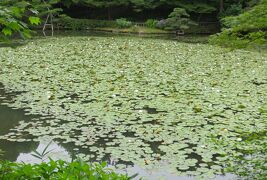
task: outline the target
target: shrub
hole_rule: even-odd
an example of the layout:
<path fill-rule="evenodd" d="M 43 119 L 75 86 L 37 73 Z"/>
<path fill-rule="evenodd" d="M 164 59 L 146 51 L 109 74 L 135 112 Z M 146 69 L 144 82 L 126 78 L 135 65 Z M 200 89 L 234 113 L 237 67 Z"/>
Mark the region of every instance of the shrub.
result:
<path fill-rule="evenodd" d="M 53 161 L 52 158 L 49 163 L 45 163 L 32 165 L 28 164 L 21 163 L 7 162 L 9 161 L 4 162 L 0 162 L 0 180 L 25 179 L 88 179 L 103 180 L 103 179 L 110 180 L 112 179 L 121 180 L 131 179 L 125 175 L 121 175 L 117 174 L 110 169 L 106 168 L 107 163 L 97 164 L 99 163 L 88 164 L 81 160 L 77 160 L 70 163 L 61 160 L 57 161 Z"/>
<path fill-rule="evenodd" d="M 152 28 L 156 28 L 159 21 L 154 19 L 148 19 L 145 23 L 146 27 Z"/>
<path fill-rule="evenodd" d="M 65 15 L 62 15 L 56 20 L 58 24 L 64 28 L 69 28 L 73 30 L 83 30 L 96 28 L 107 27 L 116 27 L 117 25 L 115 21 L 96 20 L 88 19 L 75 19 Z"/>
<path fill-rule="evenodd" d="M 128 28 L 132 26 L 132 22 L 127 20 L 126 18 L 119 18 L 121 19 L 117 19 L 116 22 L 119 28 Z"/>

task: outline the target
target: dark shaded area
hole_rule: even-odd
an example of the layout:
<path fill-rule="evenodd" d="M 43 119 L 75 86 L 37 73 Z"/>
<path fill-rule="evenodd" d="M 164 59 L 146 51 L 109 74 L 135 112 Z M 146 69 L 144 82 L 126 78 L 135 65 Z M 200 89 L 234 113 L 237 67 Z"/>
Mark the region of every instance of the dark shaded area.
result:
<path fill-rule="evenodd" d="M 23 110 L 19 110 L 13 109 L 9 107 L 2 105 L 0 105 L 0 124 L 1 122 L 0 131 L 0 135 L 4 135 L 8 133 L 10 129 L 15 127 L 18 123 L 21 119 L 22 120 L 26 121 L 32 119 L 28 116 L 26 116 L 24 111 Z"/>
<path fill-rule="evenodd" d="M 69 16 L 74 18 L 89 19 L 110 20 L 115 20 L 122 17 L 126 18 L 132 21 L 142 22 L 147 20 L 148 19 L 158 19 L 158 20 L 167 18 L 169 14 L 173 11 L 174 7 L 170 6 L 162 6 L 152 9 L 145 9 L 138 11 L 132 7 L 130 6 L 117 6 L 108 8 L 104 8 L 90 7 L 79 4 L 78 4 L 68 7 L 61 6 L 62 9 L 63 7 L 63 13 L 69 15 Z M 199 22 L 200 21 L 218 22 L 217 14 L 216 10 L 214 13 L 204 14 L 200 15 L 196 13 L 191 13 L 191 18 Z"/>
<path fill-rule="evenodd" d="M 18 156 L 22 153 L 28 153 L 32 152 L 32 151 L 37 149 L 39 142 L 32 142 L 34 141 L 28 142 L 13 142 L 6 140 L 0 140 L 0 149 L 2 149 L 4 151 L 3 156 L 0 157 L 3 159 L 12 161 L 16 161 Z"/>

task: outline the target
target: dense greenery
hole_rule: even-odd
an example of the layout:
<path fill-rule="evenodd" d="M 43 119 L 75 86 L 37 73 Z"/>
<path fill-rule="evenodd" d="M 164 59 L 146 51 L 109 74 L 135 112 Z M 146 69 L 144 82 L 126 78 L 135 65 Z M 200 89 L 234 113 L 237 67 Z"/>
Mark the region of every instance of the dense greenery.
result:
<path fill-rule="evenodd" d="M 180 8 L 175 8 L 171 14 L 170 14 L 168 19 L 166 21 L 166 25 L 165 29 L 176 30 L 184 30 L 189 29 L 190 25 L 194 25 L 195 23 L 189 19 L 190 15 L 185 11 L 187 10 Z"/>
<path fill-rule="evenodd" d="M 0 40 L 8 40 L 8 39 L 11 35 L 15 33 L 19 33 L 23 38 L 27 38 L 30 37 L 30 32 L 31 32 L 28 26 L 28 24 L 34 24 L 36 25 L 40 23 L 40 19 L 36 16 L 38 12 L 34 9 L 33 8 L 31 3 L 25 1 L 11 0 L 3 0 L 5 1 L 0 1 Z"/>
<path fill-rule="evenodd" d="M 154 0 L 150 1 L 138 0 L 113 0 L 109 1 L 105 0 L 70 0 L 66 1 L 56 0 L 47 1 L 37 0 L 29 0 L 17 1 L 5 0 L 0 2 L 0 39 L 5 40 L 10 38 L 13 33 L 18 33 L 24 38 L 30 37 L 31 31 L 28 24 L 36 25 L 40 23 L 40 18 L 44 18 L 48 13 L 59 14 L 62 9 L 75 5 L 94 8 L 107 8 L 110 17 L 113 7 L 127 7 L 139 12 L 148 9 L 166 8 L 169 9 L 175 8 L 173 12 L 170 11 L 169 17 L 165 17 L 165 20 L 144 19 L 146 26 L 150 28 L 158 28 L 172 30 L 199 29 L 193 22 L 190 17 L 198 22 L 202 16 L 213 15 L 217 15 L 224 29 L 220 34 L 212 37 L 210 43 L 240 48 L 251 46 L 258 44 L 265 44 L 266 40 L 266 9 L 267 5 L 266 0 L 244 0 L 240 1 L 218 0 L 214 1 L 194 0 L 189 2 L 184 0 L 175 0 L 169 1 L 165 0 L 159 1 Z M 68 28 L 75 30 L 80 30 L 96 28 L 129 28 L 134 24 L 124 18 L 120 18 L 115 21 L 103 21 L 83 19 L 74 19 L 65 15 L 61 15 L 58 22 L 61 27 Z M 188 32 L 195 32 L 195 30 L 188 30 Z"/>
<path fill-rule="evenodd" d="M 65 15 L 61 15 L 56 21 L 60 27 L 62 27 L 66 29 L 79 30 L 83 30 L 96 28 L 109 27 L 113 28 L 118 26 L 116 22 L 114 21 L 97 20 L 83 19 L 75 19 Z"/>
<path fill-rule="evenodd" d="M 224 46 L 228 46 L 238 48 L 242 48 L 250 46 L 260 45 L 266 43 L 267 33 L 267 0 L 263 0 L 259 3 L 243 13 L 237 16 L 231 16 L 223 18 L 222 21 L 224 28 L 220 34 L 216 35 L 211 38 L 211 42 L 215 44 L 219 44 Z"/>
<path fill-rule="evenodd" d="M 0 163 L 0 180 L 7 180 L 28 179 L 32 180 L 43 179 L 57 179 L 61 180 L 68 179 L 86 180 L 84 179 L 97 180 L 126 180 L 130 179 L 125 175 L 121 175 L 117 174 L 110 169 L 106 168 L 106 163 L 99 164 L 97 163 L 89 164 L 81 160 L 77 160 L 69 163 L 61 160 L 57 161 L 53 161 L 52 159 L 47 163 L 35 164 L 35 165 L 2 161 Z"/>
<path fill-rule="evenodd" d="M 52 0 L 48 1 L 38 0 L 1 0 L 0 3 L 0 40 L 9 40 L 14 35 L 19 34 L 23 38 L 27 38 L 31 37 L 32 32 L 31 27 L 33 25 L 39 25 L 41 22 L 41 18 L 46 18 L 47 13 L 52 13 L 55 15 L 59 13 L 62 9 L 52 7 L 60 1 L 58 0 Z"/>

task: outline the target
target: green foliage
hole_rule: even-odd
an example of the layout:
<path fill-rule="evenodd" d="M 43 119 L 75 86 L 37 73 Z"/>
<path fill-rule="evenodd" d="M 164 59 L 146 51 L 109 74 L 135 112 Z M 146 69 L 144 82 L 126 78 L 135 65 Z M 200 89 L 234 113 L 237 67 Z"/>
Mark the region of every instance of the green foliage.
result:
<path fill-rule="evenodd" d="M 266 34 L 267 24 L 267 0 L 262 0 L 259 4 L 253 7 L 249 10 L 243 13 L 238 16 L 231 16 L 223 18 L 222 21 L 223 24 L 226 28 L 220 33 L 211 37 L 210 42 L 213 44 L 217 44 L 229 47 L 242 48 L 257 45 L 261 45 L 266 43 L 267 33 Z"/>
<path fill-rule="evenodd" d="M 188 12 L 192 12 L 202 14 L 206 14 L 211 13 L 215 11 L 216 11 L 217 5 L 214 1 L 209 1 L 195 0 L 191 1 L 185 0 L 181 0 L 183 1 L 173 1 L 174 5 L 175 5 L 184 9 Z"/>
<path fill-rule="evenodd" d="M 242 13 L 243 11 L 242 6 L 239 2 L 238 4 L 233 4 L 220 14 L 220 18 L 223 18 L 229 16 L 236 16 Z"/>
<path fill-rule="evenodd" d="M 46 156 L 47 155 L 53 150 L 47 150 L 53 141 L 50 141 L 43 150 L 42 152 L 39 152 L 36 150 L 35 149 L 31 155 L 43 161 L 44 161 L 44 159 Z"/>
<path fill-rule="evenodd" d="M 31 34 L 30 35 L 31 32 L 28 26 L 28 24 L 36 25 L 40 24 L 40 19 L 36 16 L 38 12 L 34 10 L 34 8 L 31 3 L 24 1 L 16 1 L 6 0 L 0 2 L 0 40 L 5 41 L 9 40 L 13 34 L 18 33 L 24 38 L 29 38 Z"/>
<path fill-rule="evenodd" d="M 152 28 L 156 28 L 159 21 L 154 19 L 148 19 L 145 23 L 146 27 Z"/>
<path fill-rule="evenodd" d="M 30 23 L 33 25 L 37 25 L 41 23 L 40 18 L 36 17 L 34 17 L 30 16 L 29 19 Z"/>
<path fill-rule="evenodd" d="M 100 164 L 96 163 L 89 164 L 79 159 L 70 163 L 61 160 L 57 161 L 50 159 L 49 163 L 34 164 L 36 165 L 11 162 L 6 161 L 0 162 L 0 179 L 3 180 L 27 179 L 83 179 L 106 180 L 125 180 L 130 179 L 125 175 L 121 175 L 117 174 L 110 169 L 106 168 L 107 164 L 105 163 Z"/>
<path fill-rule="evenodd" d="M 209 40 L 210 43 L 213 44 L 217 44 L 226 47 L 237 48 L 237 49 L 249 47 L 253 47 L 265 44 L 266 42 L 266 32 L 261 31 L 255 32 L 251 32 L 245 35 L 244 35 L 239 32 L 233 32 L 229 30 L 224 30 L 224 31 L 216 35 L 211 36 Z"/>
<path fill-rule="evenodd" d="M 227 17 L 222 20 L 223 24 L 224 25 L 228 28 L 231 28 L 233 32 L 243 31 L 244 32 L 252 31 L 262 29 L 267 29 L 267 10 L 266 12 L 267 6 L 267 2 L 266 0 L 262 0 L 259 4 L 255 6 L 251 9 L 243 13 L 238 16 L 231 16 Z"/>
<path fill-rule="evenodd" d="M 119 18 L 121 19 L 117 19 L 116 22 L 118 27 L 121 28 L 128 28 L 132 26 L 132 22 L 127 20 L 126 18 Z"/>
<path fill-rule="evenodd" d="M 97 20 L 85 19 L 75 19 L 65 15 L 60 15 L 60 16 L 57 20 L 57 22 L 61 27 L 69 29 L 67 28 L 69 28 L 73 30 L 83 30 L 96 28 L 107 27 L 116 27 L 117 25 L 118 24 L 114 21 Z"/>
<path fill-rule="evenodd" d="M 166 25 L 165 29 L 170 30 L 182 30 L 189 29 L 189 26 L 195 24 L 194 22 L 190 20 L 190 16 L 186 11 L 185 9 L 181 8 L 175 8 L 171 14 L 170 14 L 168 19 L 166 21 Z"/>

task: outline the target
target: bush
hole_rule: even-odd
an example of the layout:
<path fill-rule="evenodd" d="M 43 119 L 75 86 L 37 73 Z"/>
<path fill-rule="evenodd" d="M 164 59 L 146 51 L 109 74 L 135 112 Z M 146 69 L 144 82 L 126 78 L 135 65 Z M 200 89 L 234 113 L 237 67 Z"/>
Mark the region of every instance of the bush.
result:
<path fill-rule="evenodd" d="M 146 27 L 152 28 L 156 28 L 159 21 L 154 19 L 148 19 L 145 23 Z"/>
<path fill-rule="evenodd" d="M 7 162 L 9 161 L 4 162 L 0 162 L 0 179 L 3 180 L 27 179 L 85 179 L 104 180 L 102 179 L 111 180 L 115 179 L 118 180 L 126 180 L 130 178 L 125 175 L 121 175 L 117 174 L 111 170 L 106 168 L 107 163 L 97 164 L 99 163 L 89 164 L 81 160 L 77 160 L 70 163 L 61 160 L 57 161 L 51 160 L 49 163 L 45 163 L 32 165 L 28 164 L 21 163 Z"/>
<path fill-rule="evenodd" d="M 116 27 L 117 25 L 115 21 L 96 20 L 88 19 L 75 19 L 65 15 L 61 15 L 56 21 L 58 24 L 64 28 L 69 28 L 73 30 L 83 30 L 96 28 L 109 27 Z"/>
<path fill-rule="evenodd" d="M 119 18 L 121 19 L 117 19 L 116 22 L 119 28 L 128 28 L 132 26 L 132 22 L 127 20 L 126 18 Z"/>
<path fill-rule="evenodd" d="M 251 9 L 243 13 L 238 16 L 230 16 L 222 19 L 223 24 L 226 28 L 220 33 L 210 37 L 210 43 L 235 48 L 244 48 L 246 47 L 262 45 L 266 43 L 267 34 L 266 29 L 267 31 L 267 0 L 262 0 L 259 4 L 255 6 Z"/>

